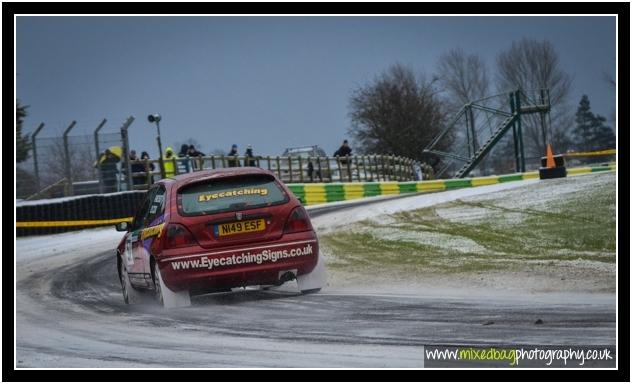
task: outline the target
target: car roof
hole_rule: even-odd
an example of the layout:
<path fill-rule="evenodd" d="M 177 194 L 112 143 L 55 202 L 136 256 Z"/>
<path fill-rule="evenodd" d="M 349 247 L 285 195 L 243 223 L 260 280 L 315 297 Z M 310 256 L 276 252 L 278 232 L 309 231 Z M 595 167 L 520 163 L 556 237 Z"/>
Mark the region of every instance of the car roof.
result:
<path fill-rule="evenodd" d="M 315 147 L 308 147 L 296 148 L 286 149 L 283 155 L 306 154 L 316 153 L 319 154 L 325 154 L 326 152 L 321 148 L 317 146 L 313 146 Z"/>
<path fill-rule="evenodd" d="M 296 147 L 286 148 L 285 151 L 288 152 L 293 152 L 307 151 L 311 151 L 319 149 L 319 147 L 318 145 L 314 145 L 312 146 L 308 146 Z"/>
<path fill-rule="evenodd" d="M 266 175 L 275 176 L 272 172 L 258 167 L 233 167 L 229 168 L 222 168 L 211 170 L 198 171 L 182 174 L 161 180 L 158 182 L 173 183 L 177 187 L 194 182 L 219 178 L 246 175 Z"/>

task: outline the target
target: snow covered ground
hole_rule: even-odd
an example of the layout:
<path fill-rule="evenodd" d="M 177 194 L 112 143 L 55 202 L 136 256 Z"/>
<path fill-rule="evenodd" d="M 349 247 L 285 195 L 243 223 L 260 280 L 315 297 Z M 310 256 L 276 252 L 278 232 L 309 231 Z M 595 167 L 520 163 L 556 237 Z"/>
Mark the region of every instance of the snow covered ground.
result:
<path fill-rule="evenodd" d="M 55 258 L 59 256 L 66 256 L 77 253 L 84 254 L 88 251 L 101 252 L 109 250 L 114 250 L 123 236 L 122 232 L 117 232 L 113 226 L 100 228 L 69 232 L 58 234 L 37 236 L 21 237 L 16 239 L 16 261 L 20 264 L 43 258 Z"/>
<path fill-rule="evenodd" d="M 346 226 L 355 222 L 368 219 L 388 219 L 386 215 L 398 212 L 423 208 L 467 197 L 482 196 L 501 191 L 514 189 L 520 187 L 536 184 L 540 180 L 525 180 L 499 184 L 432 193 L 415 195 L 376 203 L 369 206 L 360 206 L 331 213 L 324 217 L 319 217 L 314 220 L 314 225 L 318 232 L 323 234 L 331 232 L 340 226 Z M 308 207 L 308 210 L 318 208 L 327 205 L 323 204 Z M 343 206 L 346 204 L 339 204 Z"/>
<path fill-rule="evenodd" d="M 319 294 L 305 296 L 295 295 L 296 285 L 290 282 L 277 291 L 248 290 L 224 294 L 194 297 L 192 307 L 170 312 L 151 304 L 129 307 L 122 302 L 112 255 L 123 234 L 110 227 L 53 235 L 16 238 L 16 367 L 420 367 L 423 359 L 421 346 L 445 343 L 475 345 L 545 345 L 553 342 L 569 345 L 613 345 L 615 340 L 614 295 L 559 292 L 529 294 L 490 289 L 490 285 L 450 286 L 447 280 L 423 281 L 396 281 L 378 273 L 357 277 L 330 268 L 330 284 Z M 537 180 L 510 183 L 407 197 L 320 214 L 312 219 L 319 234 L 326 235 L 364 219 L 387 223 L 398 212 L 433 206 L 461 199 L 473 199 L 538 184 Z M 335 262 L 335 256 L 325 254 L 326 260 Z M 463 243 L 454 246 L 467 248 L 475 245 Z M 456 212 L 444 211 L 445 216 L 455 216 Z M 499 286 L 507 275 L 498 277 Z M 396 228 L 388 236 L 398 236 Z"/>
<path fill-rule="evenodd" d="M 615 286 L 615 177 L 615 173 L 595 173 L 564 179 L 542 181 L 536 180 L 410 197 L 388 202 L 342 210 L 328 215 L 325 220 L 315 220 L 321 239 L 321 251 L 329 259 L 333 272 L 332 285 L 352 287 L 362 281 L 372 270 L 372 285 L 416 291 L 422 290 L 440 295 L 455 291 L 465 294 L 513 295 L 551 293 L 561 294 L 614 292 Z"/>

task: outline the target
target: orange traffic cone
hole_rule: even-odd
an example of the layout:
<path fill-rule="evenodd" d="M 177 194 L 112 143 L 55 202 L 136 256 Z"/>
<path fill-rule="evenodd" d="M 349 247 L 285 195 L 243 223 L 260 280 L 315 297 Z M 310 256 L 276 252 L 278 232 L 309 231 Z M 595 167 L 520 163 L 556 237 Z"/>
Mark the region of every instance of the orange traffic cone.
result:
<path fill-rule="evenodd" d="M 564 159 L 561 155 L 559 156 L 554 156 L 551 144 L 547 144 L 546 162 L 546 166 L 540 167 L 539 171 L 540 179 L 548 179 L 566 177 L 567 173 L 566 168 L 564 164 Z M 544 162 L 544 156 L 540 160 Z"/>
<path fill-rule="evenodd" d="M 547 152 L 546 156 L 547 158 L 546 167 L 549 168 L 553 168 L 556 166 L 554 160 L 552 148 L 550 144 L 548 144 L 547 147 Z"/>

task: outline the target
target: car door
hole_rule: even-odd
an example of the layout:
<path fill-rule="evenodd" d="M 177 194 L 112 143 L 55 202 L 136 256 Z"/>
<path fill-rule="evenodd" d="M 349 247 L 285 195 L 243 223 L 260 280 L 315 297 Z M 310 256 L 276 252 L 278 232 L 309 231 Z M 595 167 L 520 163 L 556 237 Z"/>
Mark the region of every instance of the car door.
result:
<path fill-rule="evenodd" d="M 127 264 L 128 275 L 133 285 L 138 286 L 146 286 L 145 271 L 145 263 L 143 259 L 143 253 L 138 247 L 142 247 L 141 234 L 145 228 L 146 218 L 149 212 L 151 203 L 153 200 L 158 187 L 152 187 L 148 192 L 146 197 L 136 214 L 133 220 L 131 229 L 126 239 L 125 250 L 125 261 Z"/>
<path fill-rule="evenodd" d="M 144 219 L 143 229 L 140 233 L 140 240 L 135 250 L 135 256 L 142 262 L 144 274 L 148 284 L 151 284 L 151 269 L 150 262 L 152 242 L 159 241 L 165 220 L 164 216 L 166 201 L 166 189 L 164 185 L 157 185 L 149 203 L 149 207 Z"/>

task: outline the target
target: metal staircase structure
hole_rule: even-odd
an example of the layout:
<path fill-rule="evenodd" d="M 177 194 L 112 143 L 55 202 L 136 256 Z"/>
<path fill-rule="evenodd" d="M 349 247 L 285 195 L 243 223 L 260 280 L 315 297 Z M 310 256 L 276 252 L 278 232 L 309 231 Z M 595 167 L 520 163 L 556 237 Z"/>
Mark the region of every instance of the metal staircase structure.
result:
<path fill-rule="evenodd" d="M 437 156 L 443 160 L 441 169 L 435 175 L 440 176 L 455 166 L 454 178 L 461 178 L 465 177 L 482 162 L 500 140 L 512 129 L 513 136 L 516 172 L 525 172 L 525 161 L 522 134 L 522 116 L 528 114 L 540 114 L 543 134 L 545 134 L 547 118 L 550 108 L 550 101 L 548 88 L 539 90 L 527 92 L 520 90 L 488 97 L 465 104 L 443 129 L 422 152 Z"/>

